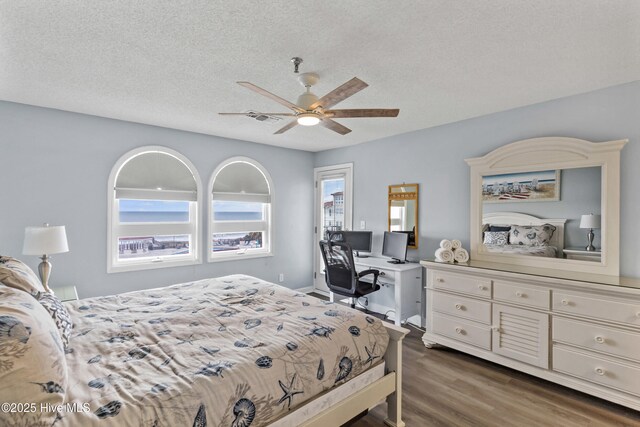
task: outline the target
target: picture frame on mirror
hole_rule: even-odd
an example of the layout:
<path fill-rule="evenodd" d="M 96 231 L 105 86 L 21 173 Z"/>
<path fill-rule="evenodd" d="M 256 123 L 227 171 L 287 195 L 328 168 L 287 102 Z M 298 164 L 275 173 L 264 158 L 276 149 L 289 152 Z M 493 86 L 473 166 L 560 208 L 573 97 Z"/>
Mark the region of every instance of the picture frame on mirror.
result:
<path fill-rule="evenodd" d="M 482 199 L 483 203 L 543 202 L 560 201 L 561 179 L 561 173 L 559 169 L 554 170 L 550 170 L 490 175 L 482 177 Z"/>

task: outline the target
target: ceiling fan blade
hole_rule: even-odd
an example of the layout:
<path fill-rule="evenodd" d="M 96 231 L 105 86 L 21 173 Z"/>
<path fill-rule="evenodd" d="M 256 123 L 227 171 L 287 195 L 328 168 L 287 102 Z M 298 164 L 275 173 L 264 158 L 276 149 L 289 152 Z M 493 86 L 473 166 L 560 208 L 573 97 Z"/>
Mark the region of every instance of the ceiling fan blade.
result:
<path fill-rule="evenodd" d="M 343 135 L 347 134 L 351 132 L 351 129 L 348 128 L 328 118 L 325 118 L 321 120 L 319 124 L 340 134 Z"/>
<path fill-rule="evenodd" d="M 295 116 L 295 114 L 291 113 L 265 113 L 257 112 L 258 115 L 278 116 Z M 220 115 L 244 115 L 248 117 L 249 113 L 217 113 Z"/>
<path fill-rule="evenodd" d="M 275 134 L 281 134 L 287 131 L 297 125 L 297 119 L 294 119 L 294 120 L 290 122 L 286 125 L 274 133 Z"/>
<path fill-rule="evenodd" d="M 399 109 L 342 109 L 338 110 L 325 110 L 324 112 L 328 117 L 335 118 L 351 118 L 374 117 L 396 117 L 399 113 Z"/>
<path fill-rule="evenodd" d="M 368 86 L 367 84 L 356 77 L 355 77 L 324 96 L 308 108 L 312 110 L 320 106 L 327 109 L 360 91 Z"/>
<path fill-rule="evenodd" d="M 273 100 L 297 112 L 303 112 L 304 110 L 298 106 L 286 100 L 263 89 L 249 82 L 243 81 L 239 81 L 238 84 Z"/>

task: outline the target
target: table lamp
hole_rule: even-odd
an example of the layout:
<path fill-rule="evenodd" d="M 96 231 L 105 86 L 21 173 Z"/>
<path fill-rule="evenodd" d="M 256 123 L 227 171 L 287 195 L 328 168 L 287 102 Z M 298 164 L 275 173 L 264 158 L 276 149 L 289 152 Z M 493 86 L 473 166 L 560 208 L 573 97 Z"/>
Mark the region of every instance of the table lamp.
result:
<path fill-rule="evenodd" d="M 589 231 L 587 235 L 589 244 L 585 249 L 588 251 L 594 251 L 597 249 L 593 246 L 594 234 L 593 230 L 601 228 L 601 216 L 592 214 L 581 215 L 580 228 L 589 229 Z"/>
<path fill-rule="evenodd" d="M 52 265 L 49 261 L 49 254 L 55 254 L 64 253 L 69 251 L 65 226 L 50 226 L 46 222 L 42 227 L 26 227 L 25 232 L 23 251 L 23 255 L 41 255 L 42 262 L 39 264 L 38 271 L 45 291 L 52 292 L 48 286 L 48 282 Z"/>

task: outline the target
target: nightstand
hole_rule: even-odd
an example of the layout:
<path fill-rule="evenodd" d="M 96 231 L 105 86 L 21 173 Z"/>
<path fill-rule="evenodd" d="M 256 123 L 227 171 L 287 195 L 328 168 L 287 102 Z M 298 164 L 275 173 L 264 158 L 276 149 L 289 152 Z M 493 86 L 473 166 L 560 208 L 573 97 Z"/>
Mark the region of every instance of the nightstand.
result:
<path fill-rule="evenodd" d="M 572 247 L 570 248 L 564 248 L 563 250 L 565 258 L 568 259 L 588 261 L 599 262 L 601 261 L 601 250 L 597 249 L 594 251 L 588 251 L 582 247 Z"/>
<path fill-rule="evenodd" d="M 58 287 L 51 287 L 55 295 L 62 301 L 75 301 L 79 299 L 78 296 L 77 291 L 75 286 L 60 286 Z"/>

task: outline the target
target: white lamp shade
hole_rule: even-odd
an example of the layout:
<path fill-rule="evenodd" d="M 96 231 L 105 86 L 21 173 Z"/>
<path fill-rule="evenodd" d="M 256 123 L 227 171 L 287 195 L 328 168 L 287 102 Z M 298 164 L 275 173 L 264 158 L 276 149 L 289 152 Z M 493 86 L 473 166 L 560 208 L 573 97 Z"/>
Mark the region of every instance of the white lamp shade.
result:
<path fill-rule="evenodd" d="M 592 214 L 588 214 L 586 215 L 582 215 L 581 218 L 580 224 L 580 228 L 589 229 L 599 229 L 601 226 L 601 216 L 599 215 Z"/>
<path fill-rule="evenodd" d="M 26 227 L 23 250 L 23 255 L 39 255 L 64 253 L 69 251 L 65 226 L 45 226 L 41 227 Z"/>

